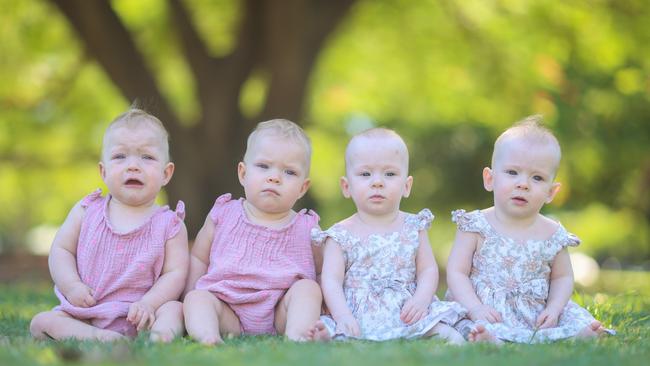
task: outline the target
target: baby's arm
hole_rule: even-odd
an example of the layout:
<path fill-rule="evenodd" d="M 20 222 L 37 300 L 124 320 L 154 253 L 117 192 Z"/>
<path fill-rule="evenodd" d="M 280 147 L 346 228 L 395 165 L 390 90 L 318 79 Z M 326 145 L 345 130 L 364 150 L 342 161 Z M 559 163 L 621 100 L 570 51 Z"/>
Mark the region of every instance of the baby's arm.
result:
<path fill-rule="evenodd" d="M 322 290 L 326 304 L 336 323 L 338 328 L 348 335 L 360 336 L 360 329 L 358 324 L 347 304 L 343 290 L 343 284 L 345 272 L 345 262 L 341 248 L 334 240 L 328 238 L 324 246 L 323 264 L 321 282 L 322 280 Z"/>
<path fill-rule="evenodd" d="M 183 297 L 188 293 L 193 290 L 199 278 L 206 273 L 209 265 L 210 250 L 214 234 L 215 225 L 211 218 L 208 216 L 205 221 L 203 226 L 198 233 L 191 250 L 189 272 L 183 293 Z"/>
<path fill-rule="evenodd" d="M 185 226 L 181 221 L 181 226 L 179 231 L 174 237 L 167 240 L 165 244 L 164 260 L 161 275 L 151 288 L 141 299 L 130 306 L 126 319 L 136 326 L 138 331 L 151 326 L 155 319 L 155 313 L 158 308 L 166 302 L 178 299 L 182 292 L 185 284 L 189 263 L 187 231 Z"/>
<path fill-rule="evenodd" d="M 568 251 L 564 247 L 556 256 L 552 265 L 550 279 L 550 287 L 546 307 L 540 314 L 537 319 L 536 326 L 542 329 L 556 326 L 558 322 L 559 317 L 570 298 L 573 291 L 573 285 L 574 281 L 572 268 Z"/>
<path fill-rule="evenodd" d="M 478 234 L 457 230 L 455 240 L 448 260 L 447 271 L 447 278 L 448 286 L 455 300 L 465 307 L 469 312 L 470 318 L 475 321 L 480 320 L 485 320 L 491 323 L 501 322 L 501 315 L 493 308 L 482 303 L 476 294 L 469 277 L 472 266 L 472 259 L 478 243 Z"/>
<path fill-rule="evenodd" d="M 414 295 L 404 303 L 400 316 L 400 319 L 405 323 L 412 324 L 420 320 L 428 314 L 429 308 L 438 285 L 439 276 L 438 269 L 430 244 L 426 231 L 419 231 L 419 245 L 416 257 L 416 270 L 417 286 Z"/>
<path fill-rule="evenodd" d="M 87 307 L 94 306 L 96 302 L 92 295 L 93 290 L 81 281 L 80 277 L 77 270 L 76 253 L 82 220 L 86 210 L 78 202 L 70 212 L 55 236 L 50 252 L 48 262 L 52 278 L 58 289 L 72 305 L 80 307 Z"/>

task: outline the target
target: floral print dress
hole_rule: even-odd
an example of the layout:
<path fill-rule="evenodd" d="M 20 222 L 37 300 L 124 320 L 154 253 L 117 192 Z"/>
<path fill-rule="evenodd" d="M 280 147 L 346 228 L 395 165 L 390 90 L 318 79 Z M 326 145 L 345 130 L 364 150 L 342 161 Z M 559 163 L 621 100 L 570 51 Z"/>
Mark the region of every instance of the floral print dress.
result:
<path fill-rule="evenodd" d="M 573 337 L 595 320 L 590 313 L 572 301 L 568 302 L 560 316 L 557 326 L 553 328 L 537 329 L 535 325 L 537 317 L 545 308 L 550 286 L 551 266 L 558 252 L 568 246 L 577 246 L 581 242 L 576 236 L 566 231 L 559 222 L 557 230 L 546 240 L 515 240 L 500 234 L 488 222 L 483 212 L 478 210 L 467 213 L 463 210 L 452 211 L 452 219 L 461 231 L 478 233 L 485 239 L 479 250 L 474 253 L 470 278 L 476 294 L 482 303 L 491 306 L 501 314 L 503 323 L 484 323 L 487 330 L 501 340 L 520 343 L 536 343 L 553 341 Z M 448 292 L 446 298 L 453 301 L 452 294 Z M 613 335 L 612 330 L 605 330 Z"/>
<path fill-rule="evenodd" d="M 405 301 L 412 297 L 416 288 L 416 256 L 419 245 L 419 231 L 428 229 L 434 216 L 427 208 L 416 214 L 406 214 L 401 230 L 384 234 L 372 234 L 363 239 L 356 237 L 338 223 L 326 231 L 312 230 L 312 239 L 316 242 L 324 243 L 329 236 L 341 247 L 345 262 L 345 272 L 343 288 L 347 304 L 359 325 L 362 334 L 358 337 L 349 337 L 337 330 L 335 322 L 331 316 L 322 316 L 321 319 L 334 339 L 357 338 L 378 341 L 400 338 L 414 338 L 422 336 L 440 322 L 446 323 L 452 326 L 466 314 L 465 309 L 457 303 L 440 301 L 435 297 L 429 308 L 429 314 L 414 324 L 408 325 L 400 320 L 400 312 Z"/>

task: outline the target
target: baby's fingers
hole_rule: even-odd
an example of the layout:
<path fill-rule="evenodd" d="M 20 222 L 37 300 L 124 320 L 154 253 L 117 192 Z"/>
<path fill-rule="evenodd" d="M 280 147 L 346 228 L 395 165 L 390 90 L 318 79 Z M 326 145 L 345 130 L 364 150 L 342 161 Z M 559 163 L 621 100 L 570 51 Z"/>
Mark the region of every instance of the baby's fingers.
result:
<path fill-rule="evenodd" d="M 407 321 L 408 315 L 411 310 L 412 310 L 412 306 L 408 302 L 404 304 L 400 313 L 400 320 L 401 320 L 406 323 Z"/>
<path fill-rule="evenodd" d="M 127 315 L 127 321 L 128 321 L 134 325 L 138 323 L 140 319 L 140 314 L 139 316 L 140 308 L 136 305 L 131 305 L 131 306 Z"/>
<path fill-rule="evenodd" d="M 501 314 L 497 311 L 495 309 L 491 309 L 491 314 L 494 318 L 494 322 L 502 322 Z"/>
<path fill-rule="evenodd" d="M 421 316 L 421 312 L 419 309 L 415 308 L 414 308 L 409 312 L 409 316 L 406 323 L 410 325 L 416 322 Z"/>
<path fill-rule="evenodd" d="M 93 306 L 97 303 L 96 302 L 92 295 L 90 293 L 85 296 L 83 301 L 86 306 L 89 307 Z"/>
<path fill-rule="evenodd" d="M 553 317 L 547 314 L 546 314 L 544 319 L 542 323 L 539 326 L 540 329 L 544 329 L 553 327 L 554 326 L 555 326 L 554 322 Z"/>
<path fill-rule="evenodd" d="M 153 325 L 153 323 L 155 319 L 154 314 L 147 313 L 145 312 L 142 317 L 136 328 L 138 332 L 144 329 L 150 329 L 151 325 Z"/>
<path fill-rule="evenodd" d="M 485 314 L 485 319 L 490 323 L 494 323 L 498 322 L 497 318 L 497 314 L 491 313 L 493 312 L 489 312 Z"/>
<path fill-rule="evenodd" d="M 421 310 L 419 311 L 418 311 L 412 320 L 412 321 L 410 324 L 416 323 L 417 322 L 424 318 L 426 316 L 426 312 L 422 310 Z"/>
<path fill-rule="evenodd" d="M 352 326 L 352 334 L 355 336 L 359 336 L 360 334 L 360 330 L 359 325 L 355 322 Z"/>

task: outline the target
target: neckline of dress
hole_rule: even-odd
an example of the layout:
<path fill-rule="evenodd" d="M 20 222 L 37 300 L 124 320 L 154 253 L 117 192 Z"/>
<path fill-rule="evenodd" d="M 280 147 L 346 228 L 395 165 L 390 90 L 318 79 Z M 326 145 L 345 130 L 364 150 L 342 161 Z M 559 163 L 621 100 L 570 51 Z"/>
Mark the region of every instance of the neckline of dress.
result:
<path fill-rule="evenodd" d="M 135 234 L 140 231 L 151 222 L 156 215 L 160 212 L 165 211 L 169 209 L 169 205 L 160 206 L 153 211 L 150 216 L 146 219 L 138 226 L 128 231 L 124 232 L 120 232 L 115 230 L 110 220 L 108 212 L 109 203 L 113 196 L 109 193 L 106 197 L 104 204 L 103 210 L 103 215 L 107 226 L 113 234 L 120 236 L 129 236 Z"/>
<path fill-rule="evenodd" d="M 388 231 L 383 233 L 371 233 L 362 238 L 354 234 L 348 229 L 342 225 L 338 224 L 334 225 L 340 229 L 338 230 L 343 230 L 349 236 L 355 238 L 360 241 L 368 240 L 369 238 L 374 237 L 387 238 L 396 234 L 400 234 L 406 230 L 406 224 L 409 217 L 415 215 L 410 213 L 401 211 L 404 213 L 401 225 L 399 230 Z"/>
<path fill-rule="evenodd" d="M 563 228 L 560 222 L 553 220 L 557 225 L 557 227 L 550 236 L 544 239 L 517 239 L 499 232 L 490 222 L 485 214 L 484 210 L 478 210 L 481 219 L 485 222 L 486 226 L 491 233 L 495 236 L 501 237 L 506 239 L 513 243 L 546 242 L 552 241 L 557 235 L 559 235 Z"/>
<path fill-rule="evenodd" d="M 274 228 L 259 224 L 251 221 L 246 214 L 246 211 L 244 207 L 244 203 L 245 199 L 242 197 L 238 198 L 239 205 L 238 205 L 242 219 L 247 225 L 274 232 L 282 232 L 287 230 L 292 227 L 297 220 L 299 216 L 304 215 L 306 209 L 304 208 L 297 212 L 294 216 L 288 223 L 283 226 L 278 228 Z"/>

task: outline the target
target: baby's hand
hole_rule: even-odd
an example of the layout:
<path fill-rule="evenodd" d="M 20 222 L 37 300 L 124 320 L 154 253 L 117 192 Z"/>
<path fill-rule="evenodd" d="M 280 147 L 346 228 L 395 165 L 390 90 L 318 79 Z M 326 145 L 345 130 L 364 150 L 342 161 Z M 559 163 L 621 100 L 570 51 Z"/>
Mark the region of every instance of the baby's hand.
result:
<path fill-rule="evenodd" d="M 556 327 L 558 323 L 559 317 L 561 312 L 554 309 L 549 308 L 545 308 L 538 316 L 536 322 L 536 326 L 538 329 L 542 329 Z"/>
<path fill-rule="evenodd" d="M 400 319 L 405 323 L 409 325 L 413 324 L 425 317 L 429 312 L 430 301 L 426 299 L 421 299 L 414 296 L 407 300 L 404 304 L 401 311 L 400 315 Z"/>
<path fill-rule="evenodd" d="M 95 305 L 97 303 L 93 297 L 93 290 L 85 284 L 80 281 L 73 284 L 65 295 L 66 299 L 73 305 L 79 307 L 87 308 Z"/>
<path fill-rule="evenodd" d="M 476 321 L 482 320 L 487 321 L 491 323 L 502 322 L 501 314 L 489 305 L 482 304 L 469 310 L 469 315 L 471 320 Z"/>
<path fill-rule="evenodd" d="M 153 324 L 155 320 L 155 309 L 149 304 L 143 301 L 139 301 L 131 304 L 126 318 L 129 322 L 135 326 L 138 332 L 142 330 L 149 330 Z"/>
<path fill-rule="evenodd" d="M 335 319 L 337 325 L 336 328 L 336 333 L 342 333 L 348 336 L 360 336 L 361 333 L 359 325 L 356 319 L 351 315 L 349 315 L 337 320 Z"/>

